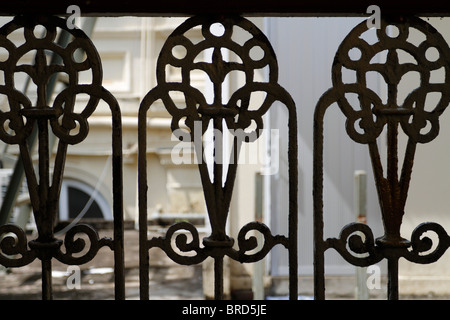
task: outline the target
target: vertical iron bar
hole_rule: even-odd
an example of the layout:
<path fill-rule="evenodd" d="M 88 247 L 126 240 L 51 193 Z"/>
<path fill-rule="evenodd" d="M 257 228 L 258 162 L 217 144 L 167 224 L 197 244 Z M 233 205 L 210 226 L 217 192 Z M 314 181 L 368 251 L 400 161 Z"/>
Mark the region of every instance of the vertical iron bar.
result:
<path fill-rule="evenodd" d="M 116 199 L 118 194 L 116 192 L 114 201 L 114 205 L 116 208 L 114 210 L 114 265 L 115 287 L 115 298 L 118 300 L 125 300 L 125 276 L 124 253 L 124 238 L 123 215 L 123 203 L 122 196 L 120 196 L 120 200 Z M 120 181 L 113 181 L 114 187 L 116 189 L 123 186 L 121 170 L 120 169 L 120 173 L 116 171 L 113 178 Z M 119 162 L 119 160 L 115 158 L 115 162 Z M 116 163 L 116 168 L 118 165 Z M 120 161 L 121 164 L 121 158 Z"/>
<path fill-rule="evenodd" d="M 313 155 L 313 199 L 314 213 L 313 217 L 314 233 L 314 242 L 313 246 L 314 254 L 314 262 L 313 266 L 314 270 L 314 296 L 316 300 L 325 300 L 325 284 L 324 251 L 323 230 L 324 226 L 323 215 L 323 138 L 324 140 L 323 131 L 324 114 L 329 105 L 322 104 L 327 97 L 325 93 L 317 104 L 318 106 L 315 111 L 314 117 L 313 138 L 314 142 Z"/>
<path fill-rule="evenodd" d="M 213 154 L 213 175 L 214 195 L 216 200 L 215 203 L 216 204 L 213 213 L 215 222 L 215 230 L 212 231 L 213 233 L 213 240 L 220 240 L 225 240 L 225 230 L 226 216 L 228 208 L 224 208 L 223 186 L 222 188 L 223 180 L 223 133 L 222 118 L 218 117 L 213 120 L 214 127 L 213 125 L 213 134 L 214 145 Z M 217 132 L 221 132 L 217 135 L 216 134 Z M 214 239 L 215 237 L 219 237 L 216 239 Z"/>
<path fill-rule="evenodd" d="M 398 285 L 399 287 L 398 278 L 398 258 L 393 257 L 388 259 L 388 299 L 391 300 L 398 300 L 399 298 L 399 290 Z"/>
<path fill-rule="evenodd" d="M 220 232 L 217 234 L 220 238 L 216 240 L 225 240 L 225 233 L 226 211 L 229 208 L 224 208 L 223 204 L 223 189 L 222 185 L 223 181 L 223 133 L 222 117 L 214 118 L 214 129 L 217 129 L 221 136 L 215 136 L 215 131 L 214 135 L 213 174 L 213 178 L 215 190 L 216 204 L 214 209 L 215 218 L 219 226 L 217 231 Z M 223 284 L 224 284 L 223 277 L 223 256 L 219 256 L 214 258 L 215 293 L 215 300 L 223 300 L 224 295 Z M 215 99 L 218 99 L 221 95 L 215 92 Z M 219 90 L 215 85 L 215 91 Z"/>
<path fill-rule="evenodd" d="M 42 220 L 41 229 L 39 232 L 39 238 L 41 243 L 48 243 L 53 240 L 53 229 L 54 221 L 53 212 L 49 212 L 47 203 L 48 199 L 49 183 L 49 159 L 48 136 L 48 125 L 46 119 L 38 119 L 39 141 L 39 182 L 38 189 L 40 201 L 39 202 L 39 210 L 38 214 Z M 42 264 L 42 300 L 52 300 L 53 296 L 52 291 L 52 274 L 51 253 L 46 251 L 41 253 L 42 257 L 41 266 Z M 44 246 L 39 250 L 50 250 L 50 247 L 45 248 Z"/>
<path fill-rule="evenodd" d="M 223 278 L 223 256 L 219 256 L 221 257 L 215 257 L 214 260 L 214 267 L 215 287 L 215 300 L 223 300 L 224 296 L 223 283 L 224 285 Z"/>
<path fill-rule="evenodd" d="M 39 205 L 39 214 L 43 222 L 43 234 L 39 233 L 39 237 L 44 237 L 46 241 L 52 239 L 53 220 L 52 213 L 48 212 L 47 199 L 48 201 L 49 177 L 49 160 L 48 137 L 48 128 L 46 119 L 38 119 L 39 137 L 39 183 L 38 187 L 40 200 Z"/>
<path fill-rule="evenodd" d="M 147 187 L 144 189 L 140 188 L 139 193 L 140 204 L 139 217 L 139 258 L 140 292 L 140 300 L 149 300 L 149 259 L 147 230 L 146 207 Z M 146 179 L 145 175 L 140 172 L 139 176 L 139 180 Z"/>
<path fill-rule="evenodd" d="M 291 216 L 289 219 L 290 226 L 289 237 L 289 275 L 290 279 L 289 290 L 289 296 L 290 300 L 297 300 L 298 296 L 298 270 L 297 247 L 297 219 Z"/>
<path fill-rule="evenodd" d="M 387 165 L 387 178 L 389 182 L 390 186 L 391 195 L 391 214 L 395 215 L 399 214 L 397 206 L 398 177 L 398 124 L 390 122 L 388 124 L 388 143 L 387 158 L 388 156 Z"/>
<path fill-rule="evenodd" d="M 147 241 L 148 243 L 147 226 L 147 193 L 148 189 L 147 180 L 147 163 L 146 154 L 147 150 L 146 125 L 146 113 L 149 108 L 143 108 L 144 102 L 142 102 L 141 107 L 139 111 L 138 122 L 138 187 L 139 227 L 139 264 L 140 300 L 149 300 L 149 255 Z"/>
<path fill-rule="evenodd" d="M 111 105 L 112 115 L 112 148 L 113 156 L 112 160 L 113 182 L 113 204 L 114 226 L 114 260 L 115 292 L 115 298 L 118 300 L 125 300 L 125 276 L 124 253 L 124 235 L 123 200 L 123 179 L 122 156 L 122 133 L 121 114 L 120 109 L 115 99 L 112 95 L 110 100 L 115 102 Z"/>
<path fill-rule="evenodd" d="M 297 128 L 297 123 L 296 108 L 289 108 L 288 132 L 289 130 L 288 153 L 288 164 L 289 168 L 288 172 L 289 176 L 289 228 L 289 275 L 290 279 L 289 290 L 290 300 L 296 300 L 298 297 L 298 231 L 298 205 L 297 201 L 298 191 L 298 161 Z M 287 105 L 295 105 L 293 102 Z"/>
<path fill-rule="evenodd" d="M 45 300 L 52 300 L 53 298 L 52 285 L 52 268 L 51 259 L 47 258 L 43 259 L 41 263 L 42 269 L 42 274 L 41 278 L 42 284 L 42 299 Z"/>

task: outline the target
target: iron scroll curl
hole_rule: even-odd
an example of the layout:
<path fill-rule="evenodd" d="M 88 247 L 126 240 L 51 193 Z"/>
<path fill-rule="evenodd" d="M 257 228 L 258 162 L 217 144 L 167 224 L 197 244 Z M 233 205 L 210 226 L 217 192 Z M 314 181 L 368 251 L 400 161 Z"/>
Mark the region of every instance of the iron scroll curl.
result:
<path fill-rule="evenodd" d="M 26 235 L 24 231 L 20 227 L 10 224 L 0 226 L 0 264 L 6 267 L 21 267 L 29 264 L 36 259 L 36 253 L 32 250 L 28 249 L 27 245 L 28 243 Z"/>
<path fill-rule="evenodd" d="M 438 261 L 450 246 L 450 237 L 442 226 L 434 222 L 423 222 L 413 230 L 411 237 L 412 248 L 405 253 L 404 256 L 408 261 L 421 264 L 429 264 Z M 424 234 L 434 233 L 437 237 L 437 241 L 433 241 L 431 237 Z"/>
<path fill-rule="evenodd" d="M 221 256 L 227 256 L 241 263 L 249 263 L 258 261 L 264 258 L 267 254 L 274 246 L 279 244 L 288 247 L 288 240 L 285 236 L 279 235 L 273 236 L 270 230 L 265 224 L 258 222 L 250 222 L 243 227 L 238 234 L 237 240 L 238 249 L 227 246 L 220 248 L 214 248 L 214 250 L 207 246 L 202 246 L 198 231 L 193 224 L 186 222 L 179 222 L 170 226 L 166 232 L 165 236 L 149 239 L 147 243 L 148 248 L 158 247 L 165 251 L 168 256 L 176 263 L 184 265 L 192 265 L 200 263 L 210 256 L 220 255 Z M 258 243 L 257 237 L 253 236 L 247 237 L 248 234 L 253 231 L 259 232 L 263 236 L 262 243 Z M 259 250 L 250 254 L 246 253 L 257 248 L 259 248 Z"/>
<path fill-rule="evenodd" d="M 326 240 L 326 248 L 333 248 L 340 253 L 345 260 L 355 266 L 364 267 L 377 263 L 383 259 L 382 255 L 376 247 L 374 238 L 371 228 L 365 224 L 359 223 L 350 223 L 343 228 L 338 238 L 331 238 Z"/>

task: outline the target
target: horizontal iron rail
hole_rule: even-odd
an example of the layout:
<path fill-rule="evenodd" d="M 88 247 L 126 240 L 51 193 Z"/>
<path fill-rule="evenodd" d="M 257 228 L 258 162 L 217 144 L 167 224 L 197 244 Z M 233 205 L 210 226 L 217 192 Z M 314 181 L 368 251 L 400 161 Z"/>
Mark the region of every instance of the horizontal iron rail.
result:
<path fill-rule="evenodd" d="M 237 14 L 255 16 L 354 16 L 365 15 L 369 5 L 378 5 L 384 14 L 399 14 L 429 16 L 450 16 L 450 2 L 439 0 L 418 1 L 404 0 L 348 0 L 344 1 L 324 0 L 225 0 L 213 2 L 209 0 L 193 0 L 189 1 L 181 0 L 152 1 L 132 0 L 128 1 L 118 0 L 42 0 L 38 1 L 28 0 L 17 0 L 13 1 L 0 1 L 0 15 L 37 14 L 46 14 L 63 15 L 67 13 L 68 5 L 79 5 L 82 15 L 101 16 L 176 16 L 204 14 Z"/>

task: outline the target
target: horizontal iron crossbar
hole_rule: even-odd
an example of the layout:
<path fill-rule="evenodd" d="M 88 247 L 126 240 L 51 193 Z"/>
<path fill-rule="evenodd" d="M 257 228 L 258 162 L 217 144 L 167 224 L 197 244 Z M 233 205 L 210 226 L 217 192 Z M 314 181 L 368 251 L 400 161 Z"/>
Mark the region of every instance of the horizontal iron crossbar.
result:
<path fill-rule="evenodd" d="M 323 0 L 228 0 L 224 1 L 196 0 L 187 1 L 183 0 L 150 1 L 134 0 L 126 1 L 120 0 L 17 0 L 13 1 L 0 1 L 0 15 L 37 14 L 54 14 L 59 15 L 66 14 L 67 7 L 71 5 L 78 5 L 83 15 L 100 16 L 181 16 L 201 14 L 236 14 L 258 16 L 351 16 L 366 15 L 367 7 L 371 5 L 378 5 L 384 14 L 410 14 L 426 16 L 450 16 L 450 2 L 439 0 L 418 1 L 402 0 L 349 0 L 345 1 Z"/>

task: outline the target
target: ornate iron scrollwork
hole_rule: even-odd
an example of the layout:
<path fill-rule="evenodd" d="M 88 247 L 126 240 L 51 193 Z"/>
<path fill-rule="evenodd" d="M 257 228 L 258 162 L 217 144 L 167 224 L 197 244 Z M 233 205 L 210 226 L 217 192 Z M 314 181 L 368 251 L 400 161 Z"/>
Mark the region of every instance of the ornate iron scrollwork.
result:
<path fill-rule="evenodd" d="M 369 44 L 363 36 L 368 29 L 366 22 L 362 22 L 352 30 L 342 42 L 336 54 L 332 69 L 333 87 L 323 95 L 317 105 L 315 114 L 314 183 L 316 284 L 316 296 L 324 299 L 323 254 L 328 248 L 333 247 L 350 263 L 359 266 L 367 266 L 387 257 L 389 268 L 389 298 L 398 298 L 398 260 L 401 256 L 416 263 L 429 263 L 437 260 L 449 246 L 448 236 L 441 226 L 433 223 L 422 224 L 413 233 L 410 241 L 401 237 L 400 232 L 417 143 L 429 143 L 439 134 L 439 117 L 447 107 L 450 101 L 450 49 L 442 36 L 429 24 L 419 18 L 411 17 L 384 17 L 381 21 L 381 27 L 376 30 L 376 40 Z M 323 240 L 323 202 L 322 198 L 323 180 L 323 121 L 326 110 L 335 102 L 346 117 L 346 132 L 354 142 L 368 145 L 379 199 L 385 234 L 374 240 L 370 227 L 360 224 L 351 224 L 344 228 L 339 239 L 331 239 Z M 420 78 L 420 86 L 415 89 L 400 104 L 398 98 L 398 86 L 402 78 L 410 72 L 416 72 Z M 386 102 L 367 86 L 367 72 L 376 72 L 387 82 L 387 98 Z M 398 130 L 400 126 L 408 138 L 400 178 L 398 172 Z M 377 143 L 377 139 L 387 127 L 387 168 L 383 168 Z M 432 253 L 422 254 L 431 248 L 431 239 L 419 237 L 427 230 L 434 231 L 438 236 L 439 244 Z M 357 80 L 353 83 L 344 83 L 342 75 L 345 68 L 355 72 Z M 426 102 L 427 95 L 434 92 L 440 93 L 441 97 L 437 104 L 431 107 Z M 409 35 L 413 31 L 420 33 L 424 39 L 418 44 L 411 43 Z M 445 74 L 442 81 L 431 80 L 431 71 L 442 70 Z M 359 105 L 355 108 L 346 97 L 347 93 L 357 94 Z M 401 63 L 399 57 L 399 51 L 408 53 L 414 61 Z M 378 63 L 373 57 L 382 52 L 386 52 L 386 62 Z M 359 57 L 351 57 L 350 51 L 357 49 Z M 397 34 L 389 33 L 388 27 L 396 28 Z M 435 50 L 436 56 L 429 55 L 429 50 Z M 359 231 L 358 235 L 352 233 Z"/>
<path fill-rule="evenodd" d="M 225 255 L 241 262 L 251 262 L 261 260 L 274 245 L 281 244 L 288 248 L 292 266 L 291 279 L 296 282 L 297 272 L 296 252 L 297 208 L 296 202 L 297 174 L 296 110 L 292 97 L 277 83 L 278 69 L 275 54 L 268 40 L 260 30 L 248 20 L 240 17 L 193 17 L 184 22 L 167 39 L 160 53 L 157 65 L 157 86 L 148 93 L 141 103 L 139 118 L 139 193 L 141 245 L 141 284 L 148 283 L 148 250 L 153 247 L 160 247 L 175 261 L 181 264 L 191 264 L 201 262 L 208 257 L 214 257 L 217 266 L 216 271 L 220 273 L 222 260 Z M 147 211 L 146 194 L 147 190 L 146 151 L 146 117 L 150 106 L 160 99 L 172 117 L 171 131 L 181 140 L 186 139 L 194 143 L 208 213 L 212 231 L 210 235 L 202 240 L 201 246 L 198 232 L 191 224 L 183 222 L 171 226 L 164 237 L 147 240 Z M 242 143 L 256 140 L 263 128 L 262 117 L 277 100 L 288 107 L 289 115 L 289 161 L 290 187 L 289 236 L 273 236 L 268 227 L 261 223 L 253 222 L 243 227 L 238 236 L 238 250 L 233 248 L 234 240 L 226 232 L 226 225 L 238 161 L 239 151 Z M 233 146 L 229 161 L 222 161 L 216 157 L 222 150 L 222 139 L 215 136 L 214 147 L 216 154 L 213 166 L 213 176 L 209 174 L 206 162 L 201 160 L 205 149 L 201 138 L 212 121 L 214 129 L 221 133 L 227 131 L 233 136 Z M 245 85 L 233 92 L 227 102 L 223 102 L 222 85 L 226 76 L 233 71 L 242 71 L 245 76 Z M 195 70 L 200 70 L 206 73 L 213 85 L 213 102 L 208 103 L 205 95 L 191 83 L 191 73 Z M 263 234 L 264 244 L 258 253 L 245 254 L 257 247 L 256 238 L 246 236 L 252 229 Z M 175 237 L 175 244 L 181 252 L 192 252 L 193 255 L 182 256 L 172 248 L 172 238 L 176 231 L 186 230 L 194 238 L 188 243 L 185 235 L 180 234 Z M 167 67 L 179 68 L 182 78 L 179 82 L 169 82 L 166 75 Z M 195 43 L 189 39 L 186 32 L 196 27 L 200 28 L 203 39 Z M 267 95 L 259 106 L 250 105 L 250 95 L 255 92 L 262 92 Z M 233 38 L 235 27 L 245 31 L 249 37 L 242 45 Z M 255 78 L 255 70 L 267 68 L 269 74 L 267 82 L 257 82 Z M 223 56 L 222 49 L 226 49 L 236 54 L 238 62 L 228 61 Z M 170 92 L 180 92 L 185 101 L 182 105 L 175 103 Z M 221 274 L 216 275 L 216 298 L 221 298 Z M 148 287 L 141 286 L 141 298 L 148 298 Z M 210 62 L 204 59 L 204 50 L 212 50 Z M 215 24 L 222 27 L 222 32 L 216 33 L 210 27 Z M 292 284 L 291 297 L 297 297 L 296 284 Z M 183 49 L 184 54 L 180 56 L 173 53 L 175 48 Z M 256 48 L 263 53 L 259 56 L 252 55 L 251 51 Z M 180 130 L 180 123 L 183 119 L 188 132 Z M 226 178 L 221 177 L 227 171 Z"/>
<path fill-rule="evenodd" d="M 0 94 L 6 97 L 8 109 L 0 111 L 0 139 L 6 143 L 18 145 L 25 172 L 32 207 L 38 232 L 38 238 L 28 242 L 24 231 L 17 226 L 7 225 L 0 227 L 2 238 L 0 245 L 0 263 L 7 267 L 17 267 L 27 265 L 37 257 L 42 261 L 43 299 L 52 299 L 51 276 L 51 259 L 55 258 L 66 264 L 82 264 L 92 259 L 100 247 L 107 246 L 116 250 L 116 257 L 124 256 L 120 251 L 122 211 L 121 182 L 121 121 L 119 107 L 115 99 L 102 85 L 102 70 L 100 58 L 93 44 L 82 30 L 67 28 L 66 20 L 55 17 L 29 17 L 19 16 L 0 28 L 0 47 L 7 51 L 7 59 L 0 63 L 0 69 L 4 77 L 4 84 L 0 85 Z M 113 116 L 113 145 L 113 161 L 115 185 L 114 216 L 118 228 L 115 234 L 119 239 L 99 239 L 97 232 L 87 225 L 77 225 L 67 233 L 64 241 L 56 239 L 54 235 L 54 228 L 66 154 L 68 145 L 77 144 L 86 138 L 89 128 L 87 119 L 94 111 L 100 100 L 104 101 L 110 106 Z M 25 73 L 35 85 L 37 98 L 35 102 L 16 88 L 15 77 L 16 73 Z M 61 73 L 67 75 L 67 87 L 57 94 L 52 103 L 47 91 L 49 80 Z M 35 133 L 38 137 L 38 173 L 36 174 L 29 148 L 29 137 Z M 50 163 L 49 127 L 58 140 L 52 173 Z M 59 45 L 56 41 L 58 32 L 67 32 L 72 37 L 66 46 Z M 25 42 L 16 46 L 9 37 L 13 31 L 23 32 Z M 86 246 L 85 240 L 79 239 L 75 240 L 75 234 L 84 234 L 88 236 L 90 247 L 82 256 L 74 257 L 73 254 L 81 252 Z M 81 111 L 75 108 L 77 96 L 82 94 L 89 96 L 87 103 Z M 90 72 L 92 82 L 87 84 L 81 84 L 78 77 L 81 72 Z M 35 58 L 32 64 L 25 64 L 22 59 L 25 55 L 35 52 Z M 85 55 L 82 61 L 75 60 L 74 53 L 81 49 Z M 47 56 L 48 51 L 59 57 L 59 62 L 48 61 Z M 38 25 L 44 29 L 43 35 L 38 35 L 35 30 Z M 116 293 L 123 290 L 117 289 Z"/>
<path fill-rule="evenodd" d="M 28 264 L 35 260 L 36 256 L 36 252 L 28 249 L 27 246 L 28 244 L 26 235 L 24 231 L 20 228 L 14 225 L 4 225 L 0 227 L 1 242 L 0 240 L 0 264 L 4 266 L 11 267 L 20 267 Z"/>

